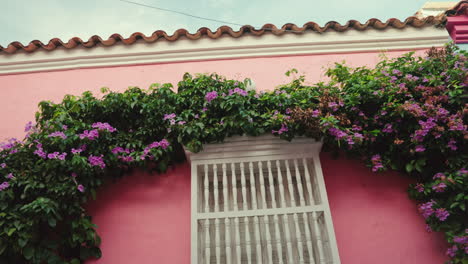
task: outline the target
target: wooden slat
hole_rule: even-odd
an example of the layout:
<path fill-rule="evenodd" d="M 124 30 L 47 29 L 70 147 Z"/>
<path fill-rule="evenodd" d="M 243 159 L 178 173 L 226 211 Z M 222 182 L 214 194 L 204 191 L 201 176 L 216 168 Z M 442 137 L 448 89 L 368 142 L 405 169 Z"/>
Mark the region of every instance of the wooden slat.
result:
<path fill-rule="evenodd" d="M 278 185 L 280 197 L 280 205 L 279 203 L 278 207 L 283 207 L 283 208 L 287 207 L 286 201 L 285 198 L 283 181 L 280 162 L 279 160 L 276 160 L 277 171 L 278 175 Z"/>
<path fill-rule="evenodd" d="M 310 263 L 314 264 L 316 263 L 315 260 L 314 256 L 312 240 L 311 235 L 311 230 L 309 227 L 309 221 L 307 212 L 302 214 L 303 218 L 303 222 L 305 230 L 307 248 L 308 252 L 309 258 Z"/>
<path fill-rule="evenodd" d="M 304 257 L 304 247 L 299 223 L 298 214 L 293 214 L 294 224 L 295 233 L 297 242 L 297 249 L 299 257 L 299 263 L 303 264 L 304 262 L 305 264 Z"/>
<path fill-rule="evenodd" d="M 256 188 L 256 184 L 255 177 L 253 169 L 253 163 L 251 162 L 249 162 L 249 166 L 250 182 L 251 203 L 251 206 L 253 210 L 255 210 L 257 209 Z"/>
<path fill-rule="evenodd" d="M 291 231 L 289 223 L 289 215 L 285 214 L 283 215 L 282 215 L 285 233 L 287 250 L 287 259 L 288 263 L 294 263 L 293 256 L 292 246 Z"/>
<path fill-rule="evenodd" d="M 204 211 L 205 213 L 210 212 L 209 207 L 209 186 L 208 169 L 208 165 L 205 164 L 204 167 L 204 190 L 205 204 Z"/>
<path fill-rule="evenodd" d="M 215 253 L 216 263 L 219 264 L 221 263 L 221 252 L 220 233 L 220 219 L 218 218 L 216 219 L 215 220 Z"/>
<path fill-rule="evenodd" d="M 226 262 L 227 264 L 231 264 L 232 257 L 231 238 L 231 219 L 229 218 L 225 218 L 225 236 L 226 242 L 225 240 L 226 248 Z"/>
<path fill-rule="evenodd" d="M 238 211 L 238 200 L 237 195 L 238 191 L 237 184 L 236 172 L 235 165 L 234 163 L 231 163 L 231 178 L 233 189 L 233 206 L 234 211 Z"/>
<path fill-rule="evenodd" d="M 296 203 L 294 189 L 291 175 L 290 168 L 288 160 L 285 160 L 286 174 L 287 174 L 288 188 L 290 201 L 290 205 L 291 207 L 296 206 L 298 205 Z"/>
<path fill-rule="evenodd" d="M 244 210 L 244 211 L 248 209 L 247 197 L 246 186 L 246 177 L 244 171 L 244 163 L 240 163 L 241 179 L 242 200 L 243 201 L 242 203 L 243 205 L 242 210 Z"/>
<path fill-rule="evenodd" d="M 269 180 L 269 186 L 272 203 L 271 208 L 277 208 L 276 199 L 276 197 L 274 185 L 274 180 L 271 165 L 271 163 L 268 159 L 267 164 L 267 165 Z"/>
<path fill-rule="evenodd" d="M 248 264 L 251 264 L 252 262 L 252 248 L 251 237 L 251 233 L 249 229 L 249 217 L 244 217 L 244 223 L 246 239 L 246 252 Z"/>
<path fill-rule="evenodd" d="M 253 222 L 255 236 L 256 252 L 256 263 L 260 264 L 263 263 L 262 258 L 262 246 L 260 232 L 260 228 L 259 217 L 255 216 L 254 217 L 254 224 Z"/>
<path fill-rule="evenodd" d="M 264 177 L 263 172 L 263 166 L 262 162 L 258 162 L 259 174 L 260 185 L 261 199 L 260 204 L 262 209 L 264 209 L 268 208 L 267 205 L 266 194 L 267 190 L 266 189 Z"/>
<path fill-rule="evenodd" d="M 219 194 L 218 183 L 217 166 L 215 163 L 213 166 L 213 177 L 214 195 L 214 210 L 215 212 L 219 212 Z"/>
<path fill-rule="evenodd" d="M 264 219 L 265 233 L 266 242 L 267 250 L 267 257 L 269 262 L 267 263 L 273 263 L 273 251 L 272 240 L 271 236 L 269 216 L 264 216 L 263 219 Z"/>
<path fill-rule="evenodd" d="M 223 163 L 222 166 L 223 175 L 222 178 L 223 196 L 223 211 L 228 211 L 230 210 L 228 192 L 228 187 L 227 174 L 226 169 L 227 167 L 225 163 Z"/>
<path fill-rule="evenodd" d="M 318 204 L 315 200 L 313 191 L 311 183 L 311 176 L 309 172 L 308 163 L 306 159 L 304 158 L 303 157 L 302 161 L 304 168 L 304 173 L 306 181 L 306 184 L 308 191 L 310 205 Z"/>
<path fill-rule="evenodd" d="M 206 220 L 205 221 L 205 263 L 207 263 L 209 264 L 211 260 L 211 249 L 210 238 L 209 225 L 210 227 L 209 219 L 208 219 Z"/>
<path fill-rule="evenodd" d="M 303 192 L 303 188 L 301 176 L 300 171 L 298 165 L 297 159 L 294 159 L 294 163 L 295 171 L 297 186 L 298 191 L 300 200 L 299 201 L 299 206 L 304 206 L 306 205 L 304 196 Z"/>
<path fill-rule="evenodd" d="M 319 213 L 317 212 L 312 212 L 313 224 L 314 230 L 315 240 L 317 245 L 319 256 L 318 256 L 320 264 L 326 264 L 326 262 L 324 250 L 324 244 L 322 238 L 318 221 L 319 217 Z"/>
<path fill-rule="evenodd" d="M 241 244 L 240 237 L 239 222 L 239 218 L 234 218 L 235 228 L 235 234 L 236 252 L 236 263 L 241 263 Z"/>
<path fill-rule="evenodd" d="M 283 244 L 281 239 L 280 232 L 280 225 L 279 218 L 277 214 L 274 215 L 275 233 L 275 239 L 277 247 L 277 252 L 279 261 L 278 263 L 282 264 L 284 263 L 283 259 L 282 244 Z"/>

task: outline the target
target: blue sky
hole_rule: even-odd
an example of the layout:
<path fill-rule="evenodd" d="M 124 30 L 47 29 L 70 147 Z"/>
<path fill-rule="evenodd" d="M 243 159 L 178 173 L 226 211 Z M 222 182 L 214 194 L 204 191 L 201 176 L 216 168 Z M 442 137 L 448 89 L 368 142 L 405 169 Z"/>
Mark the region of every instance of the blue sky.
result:
<path fill-rule="evenodd" d="M 160 29 L 172 34 L 176 29 L 185 28 L 194 33 L 199 27 L 207 27 L 214 30 L 223 24 L 188 17 L 177 14 L 156 10 L 115 0 L 82 0 L 78 1 L 66 0 L 0 0 L 2 8 L 0 23 L 2 27 L 0 34 L 0 45 L 5 46 L 14 41 L 19 41 L 25 44 L 37 39 L 46 42 L 52 38 L 58 37 L 65 41 L 76 36 L 86 40 L 93 35 L 98 35 L 105 39 L 113 33 L 118 33 L 127 38 L 132 32 L 141 32 L 148 34 Z M 377 18 L 383 20 L 394 17 L 402 20 L 414 14 L 427 0 L 285 0 L 281 1 L 261 0 L 132 0 L 140 3 L 188 13 L 199 16 L 241 24 L 248 24 L 258 28 L 269 22 L 279 26 L 288 23 L 293 23 L 300 25 L 312 21 L 322 25 L 329 21 L 336 21 L 343 23 L 352 18 L 364 22 L 370 18 Z M 232 28 L 239 29 L 238 25 Z"/>

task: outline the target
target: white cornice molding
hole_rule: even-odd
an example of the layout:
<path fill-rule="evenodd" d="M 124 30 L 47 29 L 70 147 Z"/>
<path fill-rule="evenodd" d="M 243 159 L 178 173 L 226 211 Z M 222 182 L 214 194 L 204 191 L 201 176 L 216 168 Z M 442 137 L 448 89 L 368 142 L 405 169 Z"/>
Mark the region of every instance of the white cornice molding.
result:
<path fill-rule="evenodd" d="M 322 142 L 311 138 L 301 137 L 296 137 L 291 141 L 284 140 L 272 135 L 263 135 L 261 136 L 235 136 L 227 138 L 222 143 L 215 143 L 205 144 L 202 151 L 198 153 L 193 153 L 185 149 L 186 155 L 189 161 L 193 161 L 198 162 L 202 161 L 206 163 L 215 162 L 221 160 L 227 160 L 231 161 L 244 158 L 255 159 L 256 157 L 282 155 L 286 155 L 292 157 L 296 155 L 314 154 L 318 155 L 322 146 Z"/>
<path fill-rule="evenodd" d="M 320 54 L 351 53 L 422 49 L 441 46 L 448 41 L 448 34 L 445 29 L 432 27 L 416 28 L 407 27 L 403 29 L 390 28 L 385 30 L 368 29 L 363 31 L 350 30 L 343 32 L 332 31 L 323 33 L 309 32 L 302 34 L 285 34 L 279 37 L 269 33 L 259 37 L 248 35 L 237 38 L 226 36 L 215 39 L 203 38 L 196 40 L 182 38 L 174 42 L 159 40 L 153 43 L 147 43 L 141 40 L 131 45 L 121 43 L 108 47 L 101 47 L 87 48 L 79 47 L 72 49 L 58 48 L 52 51 L 39 50 L 31 53 L 21 51 L 14 54 L 0 54 L 0 75 L 44 71 L 101 67 L 194 61 L 243 58 L 257 57 L 287 56 Z"/>

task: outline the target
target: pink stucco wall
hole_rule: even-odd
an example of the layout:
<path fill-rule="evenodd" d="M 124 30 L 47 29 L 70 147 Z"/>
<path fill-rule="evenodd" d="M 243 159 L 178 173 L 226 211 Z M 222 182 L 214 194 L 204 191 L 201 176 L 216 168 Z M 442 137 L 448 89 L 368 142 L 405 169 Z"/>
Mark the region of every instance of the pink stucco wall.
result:
<path fill-rule="evenodd" d="M 439 234 L 428 234 L 424 229 L 424 222 L 417 212 L 415 204 L 408 199 L 405 191 L 409 181 L 397 173 L 374 174 L 357 161 L 343 159 L 333 160 L 326 154 L 321 155 L 342 264 L 364 264 L 371 263 L 392 264 L 396 263 L 421 264 L 443 263 L 445 242 Z M 310 83 L 323 79 L 324 68 L 344 59 L 353 66 L 372 65 L 379 61 L 377 52 L 360 54 L 318 55 L 208 61 L 60 71 L 0 76 L 0 140 L 10 137 L 20 137 L 25 123 L 33 119 L 39 100 L 51 100 L 57 102 L 66 94 L 77 95 L 87 90 L 98 92 L 100 87 L 105 86 L 120 92 L 129 86 L 147 87 L 154 82 L 176 84 L 185 72 L 195 73 L 216 72 L 231 78 L 251 78 L 257 83 L 257 89 L 272 89 L 277 85 L 289 81 L 283 74 L 289 69 L 296 68 L 307 76 Z M 185 164 L 176 167 L 162 175 L 151 175 L 141 172 L 136 172 L 111 185 L 104 187 L 98 195 L 98 201 L 89 204 L 89 209 L 98 227 L 98 231 L 102 238 L 103 258 L 89 263 L 107 264 L 140 263 L 189 263 L 190 242 L 190 194 L 189 167 Z M 390 52 L 388 57 L 395 56 L 403 52 Z"/>
<path fill-rule="evenodd" d="M 306 75 L 309 82 L 314 83 L 324 78 L 324 70 L 329 66 L 333 66 L 334 62 L 340 62 L 345 61 L 354 66 L 373 65 L 379 61 L 379 53 L 358 53 L 354 54 L 329 54 L 319 55 L 239 59 L 173 63 L 123 67 L 70 70 L 10 75 L 0 75 L 0 140 L 9 137 L 21 135 L 23 124 L 33 119 L 38 103 L 43 100 L 51 100 L 58 103 L 65 94 L 78 95 L 85 91 L 92 91 L 98 94 L 101 87 L 108 87 L 115 91 L 122 91 L 131 86 L 138 86 L 146 89 L 151 83 L 172 83 L 176 87 L 185 72 L 196 73 L 210 73 L 215 72 L 230 78 L 236 78 L 243 79 L 247 77 L 253 79 L 259 90 L 269 90 L 280 84 L 286 83 L 291 80 L 283 74 L 293 68 Z M 395 57 L 403 52 L 388 52 L 388 57 Z"/>
<path fill-rule="evenodd" d="M 410 181 L 402 175 L 392 172 L 376 174 L 357 160 L 349 160 L 342 157 L 333 160 L 328 153 L 321 153 L 321 161 L 342 264 L 442 264 L 446 259 L 444 252 L 447 246 L 441 234 L 430 234 L 425 231 L 423 219 L 416 212 L 416 205 L 407 198 L 406 189 Z M 190 167 L 186 164 L 181 164 L 161 175 L 136 172 L 111 185 L 104 187 L 98 194 L 97 201 L 90 204 L 88 208 L 103 240 L 101 246 L 103 257 L 96 261 L 89 261 L 88 264 L 118 264 L 133 263 L 146 264 L 157 263 L 190 264 Z"/>

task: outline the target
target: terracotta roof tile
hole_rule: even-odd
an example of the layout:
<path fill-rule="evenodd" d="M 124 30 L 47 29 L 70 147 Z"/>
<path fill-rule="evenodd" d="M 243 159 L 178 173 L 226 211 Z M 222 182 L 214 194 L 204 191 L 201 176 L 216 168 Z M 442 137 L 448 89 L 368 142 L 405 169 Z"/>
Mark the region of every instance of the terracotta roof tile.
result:
<path fill-rule="evenodd" d="M 445 14 L 447 16 L 456 16 L 463 15 L 468 16 L 468 0 L 463 0 L 459 2 L 454 6 L 454 7 L 446 11 Z"/>
<path fill-rule="evenodd" d="M 407 18 L 403 21 L 393 18 L 383 22 L 375 18 L 369 19 L 366 23 L 362 24 L 358 21 L 352 19 L 343 25 L 334 21 L 327 22 L 323 27 L 314 22 L 308 22 L 301 27 L 291 23 L 286 24 L 279 28 L 272 24 L 266 24 L 258 30 L 249 25 L 242 26 L 237 32 L 228 26 L 221 26 L 214 32 L 204 26 L 192 34 L 185 29 L 178 29 L 172 35 L 168 35 L 165 31 L 157 30 L 149 36 L 139 32 L 134 33 L 127 38 L 122 37 L 120 34 L 113 34 L 107 39 L 103 39 L 99 36 L 95 35 L 84 41 L 77 37 L 71 38 L 67 43 L 58 38 L 53 38 L 46 45 L 38 40 L 34 40 L 25 46 L 21 43 L 16 41 L 11 43 L 5 47 L 0 46 L 0 53 L 12 54 L 20 50 L 28 52 L 33 52 L 40 49 L 51 51 L 59 47 L 63 47 L 67 49 L 72 49 L 79 46 L 91 48 L 99 44 L 105 46 L 111 46 L 119 42 L 129 45 L 133 44 L 138 40 L 142 40 L 148 43 L 152 43 L 163 38 L 169 41 L 175 41 L 182 37 L 194 40 L 198 39 L 204 36 L 214 39 L 220 38 L 223 34 L 236 38 L 249 34 L 256 36 L 260 36 L 270 31 L 273 35 L 281 35 L 286 33 L 301 34 L 307 31 L 322 33 L 328 30 L 333 30 L 339 32 L 343 32 L 350 29 L 360 30 L 360 31 L 372 28 L 382 30 L 388 28 L 395 28 L 400 29 L 406 27 L 413 27 L 420 28 L 426 26 L 438 26 L 445 22 L 445 17 L 426 17 L 422 19 L 413 16 Z"/>

